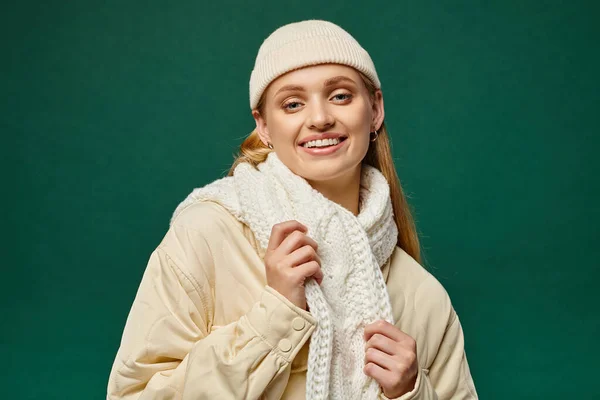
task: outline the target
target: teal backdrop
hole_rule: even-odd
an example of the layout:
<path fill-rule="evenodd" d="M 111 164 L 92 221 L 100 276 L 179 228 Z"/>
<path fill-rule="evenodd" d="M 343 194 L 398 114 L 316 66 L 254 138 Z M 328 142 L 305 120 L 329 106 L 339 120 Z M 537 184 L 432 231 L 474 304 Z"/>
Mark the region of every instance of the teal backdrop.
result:
<path fill-rule="evenodd" d="M 224 175 L 241 141 L 254 127 L 248 104 L 248 81 L 258 47 L 269 33 L 284 23 L 313 18 L 330 20 L 350 31 L 371 54 L 382 82 L 386 112 L 398 174 L 414 210 L 427 267 L 447 289 L 464 327 L 466 352 L 481 399 L 598 399 L 599 278 L 599 236 L 600 32 L 600 3 L 593 1 L 462 0 L 450 1 L 217 1 L 110 1 L 16 2 L 3 6 L 1 95 L 2 169 L 4 175 L 5 257 L 2 261 L 1 310 L 2 397 L 8 399 L 105 399 L 107 379 L 127 315 L 149 256 L 165 234 L 174 208 L 192 190 Z"/>

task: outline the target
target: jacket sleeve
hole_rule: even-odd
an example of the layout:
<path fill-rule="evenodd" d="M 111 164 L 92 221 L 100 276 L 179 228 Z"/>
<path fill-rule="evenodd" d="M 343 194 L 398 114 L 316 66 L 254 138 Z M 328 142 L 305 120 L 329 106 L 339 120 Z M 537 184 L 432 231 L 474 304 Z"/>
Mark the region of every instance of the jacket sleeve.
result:
<path fill-rule="evenodd" d="M 161 244 L 151 255 L 126 322 L 120 346 L 109 377 L 107 396 L 108 400 L 213 399 L 258 399 L 267 387 L 276 393 L 282 393 L 289 377 L 291 362 L 315 329 L 315 320 L 308 312 L 294 305 L 272 288 L 266 286 L 259 299 L 245 315 L 230 324 L 210 332 L 214 308 L 213 299 L 214 282 L 208 271 L 211 261 L 210 249 L 203 238 L 173 225 L 165 237 L 166 245 Z M 291 329 L 292 322 L 299 317 L 306 322 L 301 330 Z"/>
<path fill-rule="evenodd" d="M 453 306 L 448 293 L 442 284 L 432 275 L 428 273 L 428 277 L 419 286 L 414 295 L 414 306 L 420 321 L 419 333 L 415 333 L 418 347 L 423 353 L 423 360 L 418 353 L 420 366 L 413 390 L 393 400 L 473 400 L 478 398 L 468 363 L 465 351 L 463 330 L 458 316 Z M 383 394 L 382 399 L 388 400 Z"/>
<path fill-rule="evenodd" d="M 458 315 L 452 309 L 453 317 L 445 332 L 438 351 L 430 368 L 419 368 L 414 390 L 392 400 L 472 400 L 478 398 L 464 349 L 464 336 Z M 381 395 L 382 399 L 389 400 L 386 396 Z"/>

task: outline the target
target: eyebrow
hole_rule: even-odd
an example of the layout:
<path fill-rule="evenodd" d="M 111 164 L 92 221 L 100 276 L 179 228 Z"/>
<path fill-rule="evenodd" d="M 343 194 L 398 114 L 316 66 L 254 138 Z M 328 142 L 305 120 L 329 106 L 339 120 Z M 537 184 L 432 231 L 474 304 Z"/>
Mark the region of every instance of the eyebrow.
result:
<path fill-rule="evenodd" d="M 336 84 L 343 81 L 347 81 L 352 83 L 356 85 L 356 82 L 350 78 L 345 76 L 337 76 L 332 78 L 328 79 L 324 82 L 323 87 L 328 87 Z M 275 96 L 281 92 L 286 91 L 306 91 L 302 86 L 294 85 L 285 85 L 278 90 L 274 95 Z"/>

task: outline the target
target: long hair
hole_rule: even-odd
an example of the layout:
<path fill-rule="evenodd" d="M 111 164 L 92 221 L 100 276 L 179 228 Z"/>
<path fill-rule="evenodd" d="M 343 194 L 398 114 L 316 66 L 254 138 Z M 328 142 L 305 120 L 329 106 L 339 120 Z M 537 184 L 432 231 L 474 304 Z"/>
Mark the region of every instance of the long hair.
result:
<path fill-rule="evenodd" d="M 397 245 L 422 265 L 419 240 L 410 205 L 407 201 L 398 177 L 396 171 L 391 151 L 390 141 L 385 122 L 383 122 L 380 128 L 377 141 L 371 142 L 366 155 L 362 162 L 377 168 L 384 176 L 389 184 L 391 200 L 393 207 L 394 217 L 398 230 Z M 273 151 L 263 144 L 256 130 L 253 130 L 240 146 L 240 152 L 236 155 L 232 166 L 229 171 L 228 176 L 232 175 L 237 165 L 241 163 L 248 163 L 255 167 L 266 160 L 268 154 Z M 374 101 L 376 89 L 372 82 L 363 73 L 359 72 L 369 92 L 372 101 Z M 256 109 L 264 116 L 264 91 Z"/>

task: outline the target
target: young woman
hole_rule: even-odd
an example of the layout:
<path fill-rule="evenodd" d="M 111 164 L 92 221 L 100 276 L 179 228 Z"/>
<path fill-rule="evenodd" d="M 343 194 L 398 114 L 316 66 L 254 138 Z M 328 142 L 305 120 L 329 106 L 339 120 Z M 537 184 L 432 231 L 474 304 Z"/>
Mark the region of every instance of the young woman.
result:
<path fill-rule="evenodd" d="M 418 240 L 410 210 L 396 175 L 384 121 L 384 106 L 380 82 L 370 56 L 348 32 L 328 21 L 310 20 L 285 25 L 272 33 L 261 45 L 250 80 L 250 104 L 257 127 L 245 141 L 229 175 L 194 191 L 175 209 L 168 232 L 151 256 L 125 327 L 122 341 L 109 378 L 107 399 L 477 399 L 466 356 L 461 325 L 446 290 L 420 263 Z"/>

